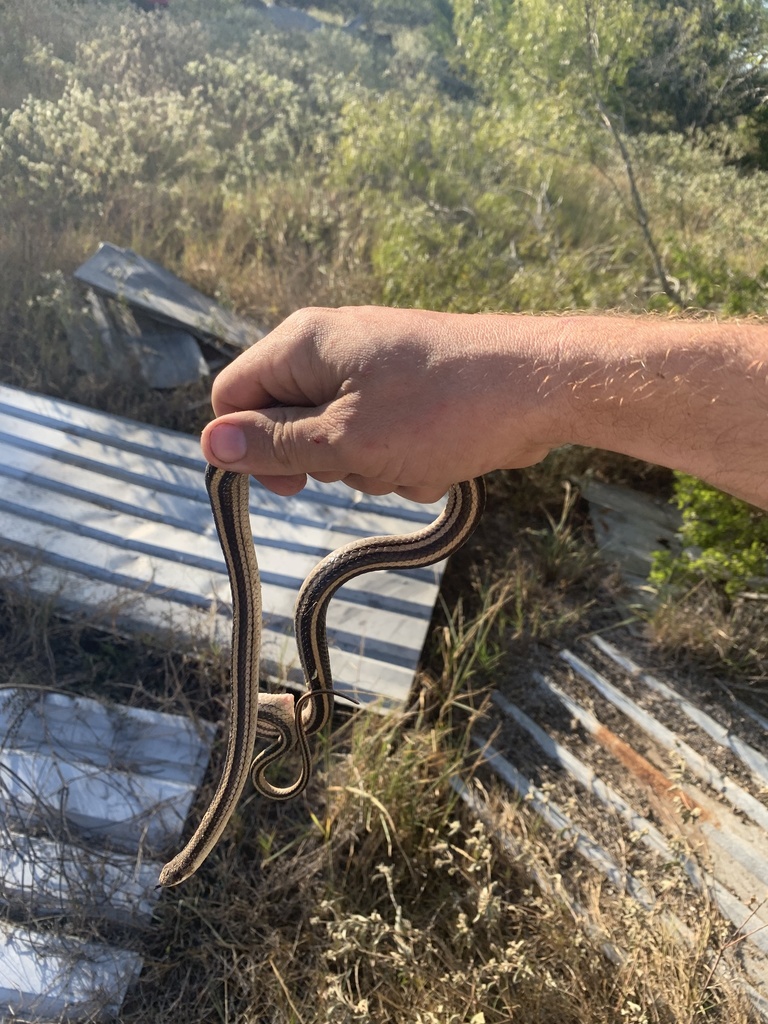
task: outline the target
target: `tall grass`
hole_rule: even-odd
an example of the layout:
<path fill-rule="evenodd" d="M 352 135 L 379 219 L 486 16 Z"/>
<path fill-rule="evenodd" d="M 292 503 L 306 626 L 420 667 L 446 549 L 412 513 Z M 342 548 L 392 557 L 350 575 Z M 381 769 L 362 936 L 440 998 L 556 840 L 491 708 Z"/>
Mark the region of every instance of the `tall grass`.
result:
<path fill-rule="evenodd" d="M 649 914 L 605 887 L 592 871 L 568 868 L 569 843 L 544 831 L 527 809 L 485 781 L 488 816 L 479 821 L 457 799 L 450 780 L 486 777 L 471 750 L 470 735 L 486 713 L 484 674 L 500 671 L 515 582 L 485 584 L 444 622 L 429 653 L 424 693 L 440 687 L 440 701 L 417 700 L 409 717 L 397 721 L 368 714 L 346 719 L 318 755 L 316 777 L 305 800 L 278 806 L 251 794 L 241 803 L 223 840 L 193 880 L 160 898 L 150 930 L 119 940 L 139 944 L 146 966 L 121 1013 L 126 1024 L 228 1021 L 319 1024 L 329 1020 L 387 1023 L 397 1018 L 428 1024 L 538 1024 L 715 1022 L 745 1024 L 751 1019 L 745 1000 L 712 975 L 712 954 L 729 942 L 724 927 L 674 873 L 662 868 L 653 881 L 665 892 L 663 906 L 695 922 L 692 945 L 681 945 L 664 924 L 663 913 Z M 158 709 L 176 708 L 180 695 L 209 718 L 222 717 L 223 665 L 208 655 L 186 655 L 106 637 L 64 622 L 38 604 L 7 596 L 3 601 L 0 637 L 0 683 L 33 683 L 107 695 Z M 606 960 L 600 946 L 607 941 L 623 952 L 619 964 Z M 573 915 L 574 899 L 585 909 L 586 917 Z"/>

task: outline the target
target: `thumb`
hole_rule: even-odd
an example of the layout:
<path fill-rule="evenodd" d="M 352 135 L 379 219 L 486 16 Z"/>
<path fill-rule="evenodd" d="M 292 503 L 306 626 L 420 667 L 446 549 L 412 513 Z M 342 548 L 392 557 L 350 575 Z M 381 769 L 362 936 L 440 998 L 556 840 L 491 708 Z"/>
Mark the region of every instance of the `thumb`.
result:
<path fill-rule="evenodd" d="M 234 472 L 251 474 L 271 489 L 277 489 L 269 482 L 280 477 L 279 493 L 294 493 L 303 487 L 308 473 L 325 473 L 338 474 L 344 470 L 338 432 L 331 429 L 326 406 L 316 408 L 276 407 L 256 411 L 250 410 L 227 414 L 208 424 L 202 433 L 201 446 L 206 460 L 220 467 Z"/>

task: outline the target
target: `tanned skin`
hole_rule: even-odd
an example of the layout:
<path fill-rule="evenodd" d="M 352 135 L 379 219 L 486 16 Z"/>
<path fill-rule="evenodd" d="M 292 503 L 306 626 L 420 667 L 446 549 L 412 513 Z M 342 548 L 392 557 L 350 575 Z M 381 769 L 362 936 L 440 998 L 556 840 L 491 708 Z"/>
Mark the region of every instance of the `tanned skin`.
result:
<path fill-rule="evenodd" d="M 273 492 L 286 496 L 299 492 L 309 475 L 323 482 L 340 480 L 371 495 L 395 492 L 422 503 L 438 499 L 452 483 L 497 469 L 527 467 L 565 443 L 612 450 L 695 475 L 768 511 L 768 324 L 604 315 L 550 316 L 442 313 L 374 307 L 348 307 L 339 309 L 308 308 L 295 313 L 218 375 L 213 391 L 215 419 L 203 432 L 202 447 L 208 461 L 233 471 L 252 474 Z"/>

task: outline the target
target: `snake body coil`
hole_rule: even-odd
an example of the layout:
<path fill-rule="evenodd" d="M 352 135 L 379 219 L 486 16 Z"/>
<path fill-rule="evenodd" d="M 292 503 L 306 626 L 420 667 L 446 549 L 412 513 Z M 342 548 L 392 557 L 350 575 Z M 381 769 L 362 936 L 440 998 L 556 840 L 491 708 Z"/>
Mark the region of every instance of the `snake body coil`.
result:
<path fill-rule="evenodd" d="M 163 867 L 159 880 L 161 886 L 175 885 L 192 876 L 213 849 L 233 812 L 250 773 L 256 790 L 273 799 L 288 799 L 304 791 L 312 772 L 308 738 L 329 722 L 335 705 L 326 631 L 327 610 L 332 597 L 345 582 L 364 573 L 382 569 L 413 568 L 432 564 L 449 556 L 468 538 L 481 518 L 485 503 L 485 486 L 482 477 L 451 486 L 444 510 L 430 526 L 410 535 L 367 538 L 346 545 L 324 558 L 307 577 L 297 599 L 295 626 L 298 649 L 307 689 L 296 701 L 291 694 L 259 694 L 259 665 L 261 626 L 260 584 L 251 531 L 248 503 L 249 477 L 208 466 L 205 481 L 230 580 L 233 608 L 232 663 L 232 710 L 224 769 L 216 792 L 196 831 L 182 851 Z M 276 787 L 265 778 L 266 769 L 288 751 L 297 748 L 301 758 L 301 771 L 293 785 Z M 254 743 L 258 736 L 271 741 L 251 762 Z"/>

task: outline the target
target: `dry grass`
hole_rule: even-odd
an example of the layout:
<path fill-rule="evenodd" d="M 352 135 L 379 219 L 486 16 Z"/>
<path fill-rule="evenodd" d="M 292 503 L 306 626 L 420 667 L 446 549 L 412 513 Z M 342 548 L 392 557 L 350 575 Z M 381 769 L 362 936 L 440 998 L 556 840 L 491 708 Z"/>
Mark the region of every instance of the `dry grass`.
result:
<path fill-rule="evenodd" d="M 251 793 L 244 799 L 219 846 L 193 880 L 161 896 L 152 926 L 139 940 L 146 967 L 120 1018 L 128 1024 L 225 1021 L 246 1024 L 336 1021 L 515 1024 L 726 1022 L 744 1024 L 751 1018 L 743 998 L 712 976 L 712 957 L 730 938 L 714 913 L 701 903 L 692 946 L 681 945 L 664 924 L 663 911 L 650 915 L 610 889 L 589 868 L 573 863 L 568 844 L 544 830 L 533 814 L 491 786 L 488 818 L 481 822 L 461 804 L 450 785 L 453 776 L 484 778 L 470 749 L 469 734 L 486 713 L 485 686 L 535 654 L 535 645 L 580 629 L 587 612 L 583 594 L 594 584 L 594 564 L 578 541 L 574 503 L 567 499 L 562 515 L 531 524 L 523 550 L 504 570 L 479 569 L 488 552 L 488 534 L 480 535 L 454 566 L 446 585 L 446 609 L 436 620 L 418 697 L 405 721 L 360 714 L 341 723 L 318 753 L 318 773 L 305 799 L 276 806 Z M 187 654 L 106 636 L 56 617 L 48 607 L 8 594 L 4 599 L 0 652 L 4 684 L 28 683 L 102 695 L 163 710 L 183 710 L 219 721 L 226 715 L 225 665 L 209 653 Z M 694 897 L 672 877 L 662 880 L 665 907 L 684 911 Z M 492 537 L 507 487 L 499 481 L 487 528 Z M 619 964 L 606 960 L 601 947 L 606 940 L 622 952 Z M 195 813 L 210 795 L 216 765 Z M 523 621 L 520 602 L 533 612 Z M 574 915 L 574 899 L 587 911 Z M 459 586 L 471 574 L 474 587 Z"/>
<path fill-rule="evenodd" d="M 525 808 L 492 794 L 493 828 L 478 823 L 459 802 L 448 782 L 454 774 L 473 774 L 467 734 L 483 707 L 483 687 L 518 673 L 545 650 L 590 627 L 600 584 L 583 506 L 560 484 L 566 473 L 560 456 L 549 467 L 497 478 L 483 531 L 449 574 L 417 705 L 407 725 L 370 717 L 347 721 L 320 752 L 320 773 L 306 798 L 287 807 L 271 806 L 252 794 L 244 800 L 220 846 L 196 877 L 179 890 L 162 894 L 152 926 L 139 940 L 146 967 L 123 1012 L 125 1024 L 178 1023 L 307 1024 L 324 1021 L 520 1024 L 698 1024 L 703 1021 L 744 1024 L 750 1019 L 744 999 L 711 975 L 711 955 L 730 941 L 713 912 L 701 904 L 693 948 L 681 947 L 661 926 L 582 867 L 573 868 L 569 855 Z M 185 657 L 140 643 L 105 637 L 58 619 L 41 605 L 9 599 L 3 614 L 2 683 L 33 682 L 223 721 L 226 713 L 226 673 L 221 661 L 203 652 Z M 68 397 L 191 430 L 205 414 L 204 395 L 192 390 L 152 406 L 146 395 L 73 375 L 52 307 L 39 303 L 14 337 L 5 375 L 26 386 L 60 387 Z M 247 257 L 247 232 L 232 214 L 229 243 L 220 242 L 207 254 L 187 243 L 179 267 L 201 286 L 225 278 L 235 303 L 255 316 L 281 315 L 285 306 L 338 298 L 312 261 L 299 256 L 282 219 L 274 259 L 290 253 L 295 277 L 255 268 Z M 751 644 L 733 616 L 701 606 L 695 618 L 670 608 L 656 620 L 658 642 L 676 645 L 698 628 L 701 658 L 718 651 L 732 660 Z M 620 965 L 605 960 L 600 935 L 626 954 Z M 564 894 L 589 908 L 589 921 L 573 915 Z M 53 265 L 52 241 L 28 238 Z M 693 899 L 678 892 L 668 897 L 671 905 Z M 277 295 L 269 310 L 255 296 Z M 195 805 L 200 814 L 214 778 Z M 23 252 L 5 250 L 23 268 Z M 514 855 L 503 836 L 515 837 Z"/>
<path fill-rule="evenodd" d="M 366 235 L 360 211 L 338 215 L 333 199 L 307 181 L 289 188 L 278 183 L 245 200 L 235 199 L 226 209 L 213 202 L 208 208 L 197 199 L 192 220 L 186 223 L 182 212 L 187 202 L 184 193 L 172 200 L 159 195 L 113 201 L 106 213 L 109 239 L 161 263 L 207 294 L 268 329 L 300 306 L 371 302 L 377 295 L 361 264 Z M 209 416 L 208 385 L 204 383 L 157 395 L 148 391 L 137 374 L 135 380 L 83 373 L 72 364 L 65 328 L 82 298 L 69 282 L 72 271 L 95 250 L 103 237 L 104 225 L 86 224 L 81 231 L 61 230 L 24 209 L 0 238 L 0 330 L 4 340 L 0 352 L 0 374 L 5 382 L 176 429 L 197 433 Z M 327 235 L 324 247 L 313 246 L 311 232 Z"/>
<path fill-rule="evenodd" d="M 721 688 L 747 702 L 764 715 L 768 713 L 768 641 L 765 634 L 766 594 L 745 594 L 728 601 L 708 583 L 703 583 L 682 594 L 669 596 L 655 608 L 648 622 L 649 635 L 666 658 L 697 676 L 702 686 L 708 681 L 713 688 Z"/>

